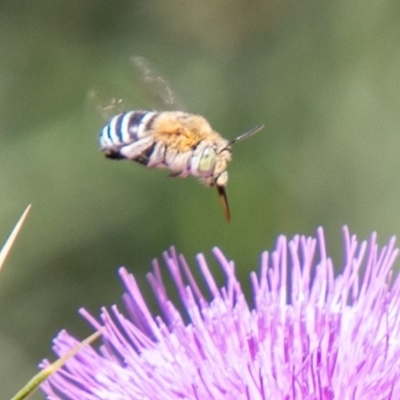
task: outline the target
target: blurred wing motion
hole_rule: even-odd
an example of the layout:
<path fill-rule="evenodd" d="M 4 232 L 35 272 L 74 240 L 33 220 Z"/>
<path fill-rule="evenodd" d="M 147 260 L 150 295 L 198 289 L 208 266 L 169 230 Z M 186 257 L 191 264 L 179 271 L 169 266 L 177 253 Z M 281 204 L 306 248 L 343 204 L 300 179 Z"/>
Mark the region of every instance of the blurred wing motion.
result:
<path fill-rule="evenodd" d="M 139 75 L 139 81 L 145 85 L 144 92 L 152 97 L 164 109 L 173 111 L 176 110 L 184 111 L 186 109 L 181 101 L 179 101 L 167 80 L 158 72 L 153 64 L 146 58 L 139 56 L 131 57 L 131 61 Z"/>
<path fill-rule="evenodd" d="M 124 82 L 110 85 L 110 82 L 104 82 L 96 87 L 91 89 L 87 92 L 85 109 L 88 119 L 93 119 L 104 125 L 104 121 L 108 121 L 114 116 L 122 113 L 127 110 L 134 110 L 139 99 L 144 100 L 160 109 L 171 110 L 186 110 L 183 105 L 174 94 L 168 82 L 162 75 L 157 72 L 155 68 L 149 60 L 143 57 L 136 56 L 130 58 L 129 70 L 122 74 Z"/>
<path fill-rule="evenodd" d="M 111 118 L 101 131 L 100 136 L 100 147 L 105 156 L 112 159 L 127 159 L 141 164 L 150 168 L 162 168 L 170 170 L 173 177 L 181 177 L 194 176 L 207 186 L 216 187 L 223 209 L 226 220 L 230 221 L 230 212 L 225 188 L 228 182 L 227 166 L 231 160 L 232 145 L 253 135 L 264 127 L 259 125 L 235 139 L 229 141 L 213 130 L 208 121 L 202 116 L 180 111 L 155 111 L 136 110 L 119 112 Z M 133 57 L 132 61 L 142 73 L 143 80 L 164 103 L 171 106 L 176 104 L 176 100 L 166 80 L 155 72 L 148 60 L 141 57 Z M 107 107 L 102 107 L 103 113 L 121 105 L 123 101 L 115 100 Z"/>
<path fill-rule="evenodd" d="M 126 109 L 126 106 L 121 98 L 117 98 L 110 96 L 106 97 L 103 92 L 97 89 L 90 89 L 87 94 L 86 101 L 86 107 L 88 112 L 97 116 L 101 116 L 102 120 L 108 120 L 114 115 L 118 114 L 122 112 Z"/>

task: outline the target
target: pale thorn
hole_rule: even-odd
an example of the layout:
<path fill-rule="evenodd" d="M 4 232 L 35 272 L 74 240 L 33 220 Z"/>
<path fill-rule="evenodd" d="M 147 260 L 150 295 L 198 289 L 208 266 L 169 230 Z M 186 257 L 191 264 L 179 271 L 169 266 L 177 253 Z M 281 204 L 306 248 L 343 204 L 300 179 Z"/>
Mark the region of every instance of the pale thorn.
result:
<path fill-rule="evenodd" d="M 1 250 L 0 253 L 0 268 L 1 270 L 3 263 L 4 265 L 5 260 L 8 255 L 21 228 L 26 218 L 31 207 L 31 205 L 28 205 L 24 212 L 15 226 L 4 245 Z"/>
<path fill-rule="evenodd" d="M 92 334 L 50 365 L 49 365 L 33 377 L 16 395 L 11 398 L 11 400 L 22 400 L 26 399 L 51 375 L 62 367 L 70 358 L 74 356 L 85 346 L 90 344 L 100 337 L 102 329 L 100 329 Z"/>

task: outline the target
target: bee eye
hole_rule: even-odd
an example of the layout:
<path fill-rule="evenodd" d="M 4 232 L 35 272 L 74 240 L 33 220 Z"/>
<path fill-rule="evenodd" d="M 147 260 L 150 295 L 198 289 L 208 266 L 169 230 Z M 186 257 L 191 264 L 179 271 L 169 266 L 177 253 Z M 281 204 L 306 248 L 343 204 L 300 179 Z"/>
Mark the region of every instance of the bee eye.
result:
<path fill-rule="evenodd" d="M 216 156 L 217 156 L 215 151 L 212 147 L 208 146 L 204 149 L 204 150 L 200 158 L 198 170 L 202 173 L 212 173 L 214 169 L 216 161 Z"/>

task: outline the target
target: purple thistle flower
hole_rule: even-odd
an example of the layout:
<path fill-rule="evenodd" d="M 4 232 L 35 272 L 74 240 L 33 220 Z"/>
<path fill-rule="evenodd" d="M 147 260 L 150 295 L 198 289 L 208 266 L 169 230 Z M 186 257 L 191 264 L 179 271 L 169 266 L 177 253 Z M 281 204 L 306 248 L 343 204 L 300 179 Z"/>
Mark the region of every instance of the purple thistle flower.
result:
<path fill-rule="evenodd" d="M 260 271 L 250 275 L 253 291 L 253 307 L 246 300 L 236 277 L 234 264 L 215 248 L 213 252 L 226 277 L 225 287 L 219 289 L 202 254 L 196 258 L 211 295 L 211 300 L 207 300 L 200 290 L 185 260 L 172 249 L 163 256 L 187 315 L 182 315 L 168 297 L 157 260 L 153 264 L 153 271 L 147 277 L 162 311 L 162 318 L 152 316 L 133 276 L 121 267 L 120 275 L 126 290 L 123 299 L 127 311 L 124 316 L 116 306 L 102 310 L 99 322 L 83 309 L 81 313 L 96 330 L 105 325 L 101 349 L 85 347 L 58 372 L 53 375 L 42 387 L 48 399 L 72 399 L 81 400 L 104 399 L 225 399 L 316 400 L 341 399 L 400 399 L 400 281 L 397 277 L 391 285 L 392 267 L 398 252 L 394 247 L 394 238 L 379 251 L 374 233 L 369 241 L 360 243 L 344 228 L 345 253 L 342 273 L 335 278 L 331 259 L 327 255 L 322 228 L 317 231 L 317 239 L 298 235 L 289 241 L 283 236 L 279 236 L 275 251 L 262 253 Z M 79 342 L 64 331 L 54 341 L 54 351 L 60 356 Z"/>

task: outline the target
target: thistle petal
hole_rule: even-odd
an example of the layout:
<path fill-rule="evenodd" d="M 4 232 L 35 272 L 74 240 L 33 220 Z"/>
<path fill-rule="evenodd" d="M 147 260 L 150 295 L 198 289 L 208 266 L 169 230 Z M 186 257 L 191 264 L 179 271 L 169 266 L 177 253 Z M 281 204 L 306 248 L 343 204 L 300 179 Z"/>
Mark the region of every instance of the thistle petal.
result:
<path fill-rule="evenodd" d="M 378 249 L 376 234 L 372 234 L 369 241 L 360 242 L 344 228 L 344 264 L 339 276 L 335 277 L 333 264 L 327 253 L 323 232 L 320 228 L 315 239 L 298 235 L 289 241 L 284 235 L 278 238 L 275 250 L 261 254 L 260 270 L 250 274 L 253 292 L 253 306 L 246 300 L 235 272 L 235 266 L 216 248 L 212 251 L 225 276 L 225 285 L 220 289 L 203 255 L 196 257 L 208 294 L 202 292 L 185 260 L 172 249 L 163 256 L 182 305 L 175 304 L 169 297 L 161 275 L 159 263 L 155 261 L 148 279 L 161 310 L 160 316 L 153 316 L 134 277 L 123 267 L 119 273 L 125 289 L 123 299 L 126 310 L 124 314 L 115 306 L 103 309 L 98 320 L 82 309 L 81 313 L 96 330 L 104 326 L 103 343 L 99 350 L 86 346 L 58 372 L 51 376 L 42 387 L 48 399 L 267 399 L 275 400 L 325 399 L 394 399 L 394 393 L 400 393 L 400 279 L 393 277 L 393 265 L 398 253 L 393 237 L 383 249 Z M 54 350 L 59 356 L 79 342 L 63 331 L 54 341 Z"/>

